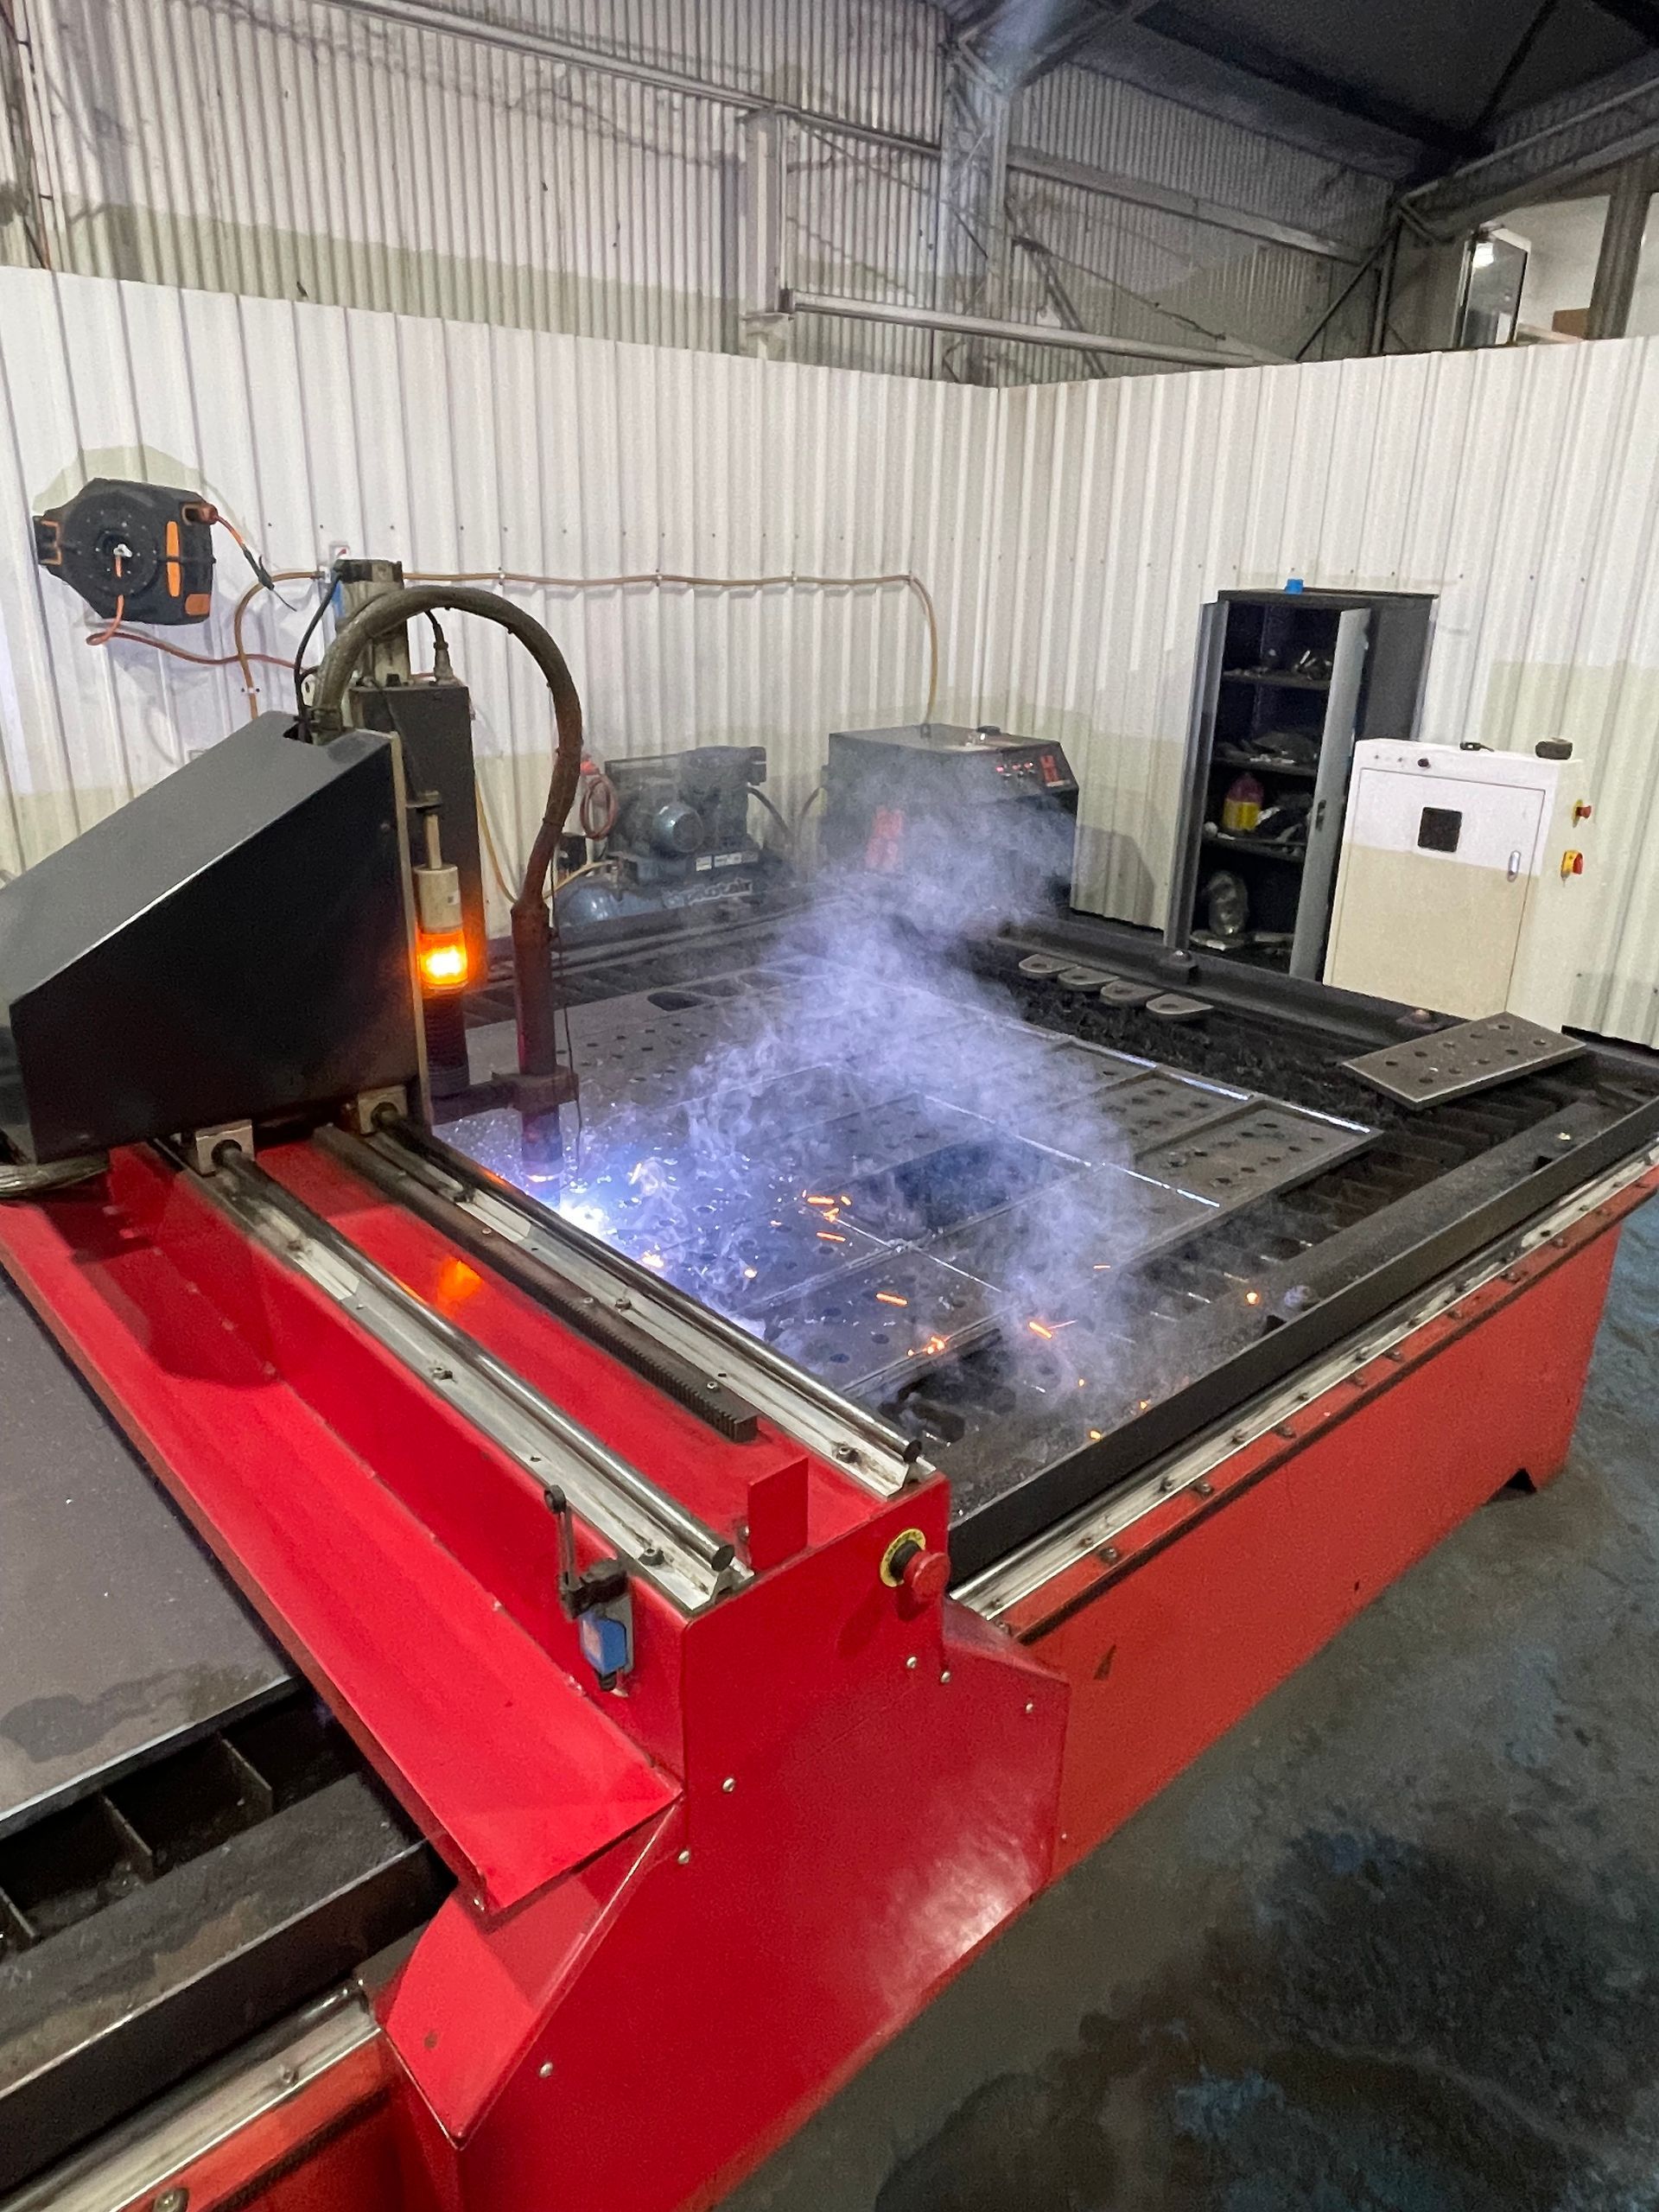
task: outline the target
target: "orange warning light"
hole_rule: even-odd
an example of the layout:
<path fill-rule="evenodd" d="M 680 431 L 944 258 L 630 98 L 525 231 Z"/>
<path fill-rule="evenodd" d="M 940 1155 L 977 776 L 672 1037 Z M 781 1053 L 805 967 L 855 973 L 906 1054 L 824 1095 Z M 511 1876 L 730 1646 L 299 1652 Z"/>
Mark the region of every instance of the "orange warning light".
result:
<path fill-rule="evenodd" d="M 457 931 L 422 937 L 419 942 L 418 962 L 423 987 L 429 993 L 452 992 L 464 988 L 469 977 L 469 960 L 463 932 Z"/>

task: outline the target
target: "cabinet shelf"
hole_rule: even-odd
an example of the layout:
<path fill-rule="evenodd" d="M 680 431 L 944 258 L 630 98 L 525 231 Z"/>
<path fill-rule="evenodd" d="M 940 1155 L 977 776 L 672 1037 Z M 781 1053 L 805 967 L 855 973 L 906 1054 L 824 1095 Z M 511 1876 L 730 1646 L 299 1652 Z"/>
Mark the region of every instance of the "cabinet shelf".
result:
<path fill-rule="evenodd" d="M 1249 836 L 1235 835 L 1205 826 L 1202 833 L 1203 842 L 1235 851 L 1252 854 L 1288 865 L 1301 866 L 1306 855 L 1306 844 L 1278 845 Z"/>
<path fill-rule="evenodd" d="M 1325 693 L 1330 690 L 1332 679 L 1330 676 L 1319 677 L 1298 674 L 1288 671 L 1262 671 L 1223 670 L 1222 681 L 1262 685 L 1268 685 Z"/>
<path fill-rule="evenodd" d="M 1305 765 L 1287 761 L 1278 762 L 1253 756 L 1236 748 L 1217 744 L 1212 753 L 1213 763 L 1270 776 L 1313 781 L 1319 774 L 1317 764 Z"/>

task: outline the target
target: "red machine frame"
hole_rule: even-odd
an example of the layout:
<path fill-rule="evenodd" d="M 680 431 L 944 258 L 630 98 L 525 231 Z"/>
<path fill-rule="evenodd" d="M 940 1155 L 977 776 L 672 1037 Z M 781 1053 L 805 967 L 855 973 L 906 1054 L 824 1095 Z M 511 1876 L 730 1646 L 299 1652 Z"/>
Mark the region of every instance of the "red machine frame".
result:
<path fill-rule="evenodd" d="M 575 2196 L 613 2212 L 713 2205 L 1020 1910 L 1518 1470 L 1543 1483 L 1566 1458 L 1624 1216 L 1659 1183 L 1651 1169 L 1236 1447 L 1103 1542 L 1090 1535 L 997 1617 L 889 1586 L 882 1561 L 906 1532 L 944 1549 L 949 1496 L 938 1477 L 881 1498 L 764 1422 L 754 1442 L 728 1443 L 308 1143 L 263 1153 L 260 1165 L 357 1246 L 747 1550 L 754 1580 L 690 1617 L 645 1587 L 637 1592 L 638 1666 L 619 1693 L 599 1688 L 557 1601 L 556 1524 L 528 1478 L 304 1277 L 245 1235 L 198 1179 L 146 1150 L 119 1154 L 104 1182 L 0 1212 L 0 1256 L 162 1480 L 455 1872 L 458 1885 L 373 2001 L 381 2030 L 238 2133 L 145 2181 L 188 2187 L 191 2212 L 232 2202 L 289 2212 L 402 2203 L 439 2212 L 532 2212 Z"/>

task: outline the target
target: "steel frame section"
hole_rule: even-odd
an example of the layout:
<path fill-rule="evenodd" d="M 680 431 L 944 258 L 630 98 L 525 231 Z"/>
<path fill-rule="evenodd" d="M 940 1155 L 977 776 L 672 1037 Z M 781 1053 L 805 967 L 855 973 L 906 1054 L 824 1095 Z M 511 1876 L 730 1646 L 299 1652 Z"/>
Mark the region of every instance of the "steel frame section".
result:
<path fill-rule="evenodd" d="M 1516 1266 L 1546 1246 L 1561 1249 L 1561 1239 L 1593 1215 L 1616 1220 L 1637 1185 L 1652 1186 L 1659 1164 L 1659 1146 L 1618 1167 L 1518 1235 L 1410 1300 L 1300 1374 L 1294 1384 L 1268 1395 L 1123 1488 L 1104 1503 L 1074 1515 L 1027 1546 L 954 1589 L 953 1596 L 995 1624 L 1007 1622 L 1028 1600 L 1082 1558 L 1114 1548 L 1172 1497 L 1191 1490 L 1204 1497 L 1223 1468 L 1243 1449 L 1257 1446 L 1329 1390 L 1361 1387 L 1360 1377 L 1380 1371 L 1378 1362 L 1402 1360 L 1404 1345 L 1430 1324 L 1456 1314 L 1464 1301 L 1501 1281 L 1516 1281 Z"/>
<path fill-rule="evenodd" d="M 646 1579 L 687 1611 L 697 1610 L 747 1579 L 747 1569 L 734 1561 L 733 1548 L 636 1468 L 493 1357 L 464 1331 L 416 1299 L 245 1155 L 234 1151 L 221 1161 L 212 1190 L 254 1238 L 293 1266 L 352 1315 L 360 1326 L 516 1462 L 544 1491 L 562 1490 L 596 1531 L 624 1552 Z"/>
<path fill-rule="evenodd" d="M 1072 1686 L 1055 1872 L 1063 1872 L 1112 1831 L 1459 1522 L 1518 1477 L 1535 1490 L 1556 1477 L 1568 1453 L 1624 1215 L 1659 1188 L 1659 1169 L 1644 1160 L 1640 1173 L 1616 1178 L 1573 1219 L 1531 1240 L 1529 1250 L 1469 1288 L 1447 1285 L 1426 1313 L 1321 1389 L 1300 1390 L 1269 1429 L 1250 1423 L 1211 1468 L 1142 1497 L 1122 1522 L 1073 1529 L 1070 1565 L 1030 1558 L 1000 1586 L 987 1577 L 979 1601 Z"/>

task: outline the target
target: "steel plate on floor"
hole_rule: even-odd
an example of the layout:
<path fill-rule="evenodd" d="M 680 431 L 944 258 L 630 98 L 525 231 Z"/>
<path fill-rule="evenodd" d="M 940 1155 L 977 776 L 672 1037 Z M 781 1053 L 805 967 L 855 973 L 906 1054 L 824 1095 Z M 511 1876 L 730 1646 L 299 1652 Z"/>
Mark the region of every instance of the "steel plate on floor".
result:
<path fill-rule="evenodd" d="M 1586 1048 L 1580 1043 L 1515 1014 L 1503 1013 L 1441 1030 L 1347 1060 L 1343 1065 L 1374 1089 L 1409 1106 L 1428 1107 L 1552 1067 L 1579 1056 Z"/>

